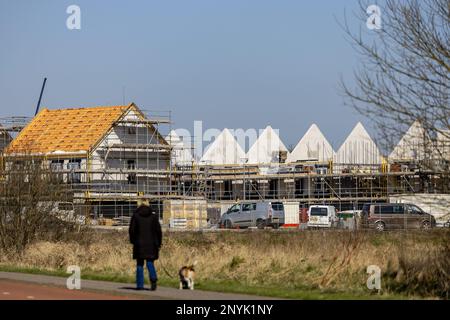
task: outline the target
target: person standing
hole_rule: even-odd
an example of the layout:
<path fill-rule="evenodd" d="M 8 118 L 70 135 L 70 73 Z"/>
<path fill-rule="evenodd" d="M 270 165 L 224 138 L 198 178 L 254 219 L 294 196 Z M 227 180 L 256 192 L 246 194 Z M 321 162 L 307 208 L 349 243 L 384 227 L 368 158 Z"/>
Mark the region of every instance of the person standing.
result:
<path fill-rule="evenodd" d="M 137 290 L 144 290 L 144 261 L 148 269 L 151 286 L 151 291 L 156 290 L 157 286 L 157 275 L 154 263 L 159 257 L 159 251 L 162 244 L 162 233 L 158 215 L 150 209 L 148 200 L 143 200 L 138 202 L 138 207 L 135 211 L 131 219 L 129 229 L 129 236 L 131 244 L 133 244 L 133 259 L 135 259 L 137 263 L 136 272 L 136 282 Z"/>

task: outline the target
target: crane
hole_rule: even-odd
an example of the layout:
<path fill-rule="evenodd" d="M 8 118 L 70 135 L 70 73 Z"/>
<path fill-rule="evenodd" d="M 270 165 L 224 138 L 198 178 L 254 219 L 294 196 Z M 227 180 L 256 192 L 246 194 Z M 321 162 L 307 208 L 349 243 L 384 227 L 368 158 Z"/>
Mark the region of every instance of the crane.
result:
<path fill-rule="evenodd" d="M 47 79 L 46 77 L 45 77 L 43 82 L 39 98 L 36 109 L 35 113 L 35 117 L 39 111 L 40 106 L 42 97 L 44 90 Z"/>

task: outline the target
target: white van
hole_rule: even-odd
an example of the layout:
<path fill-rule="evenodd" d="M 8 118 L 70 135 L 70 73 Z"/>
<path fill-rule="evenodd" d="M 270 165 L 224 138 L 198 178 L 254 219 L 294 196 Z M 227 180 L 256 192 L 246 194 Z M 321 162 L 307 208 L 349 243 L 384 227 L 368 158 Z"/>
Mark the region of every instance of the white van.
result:
<path fill-rule="evenodd" d="M 329 228 L 335 226 L 337 219 L 336 214 L 336 210 L 334 206 L 320 205 L 314 205 L 309 207 L 308 214 L 308 222 L 307 224 L 308 228 L 316 228 L 314 227 Z"/>
<path fill-rule="evenodd" d="M 228 209 L 228 211 L 223 214 L 219 222 L 219 227 L 230 228 L 238 227 L 242 228 L 255 227 L 262 229 L 268 226 L 275 228 L 284 225 L 284 206 L 282 202 L 260 201 L 244 201 L 237 203 Z"/>

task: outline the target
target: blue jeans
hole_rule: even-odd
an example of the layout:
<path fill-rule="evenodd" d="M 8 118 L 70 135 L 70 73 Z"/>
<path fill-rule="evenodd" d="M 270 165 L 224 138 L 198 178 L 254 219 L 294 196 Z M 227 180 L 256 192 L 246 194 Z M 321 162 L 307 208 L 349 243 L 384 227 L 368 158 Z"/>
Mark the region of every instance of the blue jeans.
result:
<path fill-rule="evenodd" d="M 143 288 L 144 286 L 144 259 L 137 259 L 136 278 L 136 282 L 137 288 Z M 149 273 L 149 277 L 151 282 L 156 282 L 157 278 L 156 270 L 154 265 L 153 260 L 146 260 L 146 265 Z"/>

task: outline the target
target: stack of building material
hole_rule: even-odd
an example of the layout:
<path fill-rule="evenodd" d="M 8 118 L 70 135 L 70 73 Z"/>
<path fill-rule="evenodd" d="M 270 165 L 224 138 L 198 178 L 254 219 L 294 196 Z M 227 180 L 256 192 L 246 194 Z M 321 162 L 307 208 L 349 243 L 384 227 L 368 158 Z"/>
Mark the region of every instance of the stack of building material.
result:
<path fill-rule="evenodd" d="M 232 134 L 226 127 L 207 148 L 205 152 L 200 161 L 202 164 L 221 165 L 228 165 L 243 164 L 245 161 L 245 153 Z"/>
<path fill-rule="evenodd" d="M 289 155 L 287 161 L 289 163 L 300 161 L 316 161 L 323 162 L 327 161 L 332 160 L 335 153 L 330 143 L 329 143 L 316 124 L 312 124 L 308 130 L 298 143 L 294 149 Z"/>
<path fill-rule="evenodd" d="M 113 225 L 116 226 L 129 226 L 130 224 L 131 217 L 124 216 L 120 216 L 112 219 L 113 221 Z"/>
<path fill-rule="evenodd" d="M 98 225 L 105 226 L 113 226 L 114 224 L 114 220 L 109 218 L 99 218 L 98 221 Z"/>
<path fill-rule="evenodd" d="M 248 164 L 261 164 L 276 163 L 280 163 L 280 153 L 287 152 L 287 149 L 281 140 L 277 132 L 269 124 L 263 131 L 255 142 L 249 150 L 247 154 Z"/>
<path fill-rule="evenodd" d="M 210 225 L 216 225 L 219 221 L 221 217 L 222 210 L 222 206 L 220 202 L 216 202 L 210 201 L 207 204 L 207 213 L 209 224 Z"/>
<path fill-rule="evenodd" d="M 187 229 L 194 229 L 205 228 L 207 225 L 207 204 L 206 200 L 185 200 L 169 199 L 163 201 L 163 223 L 170 226 L 170 222 L 176 219 L 186 219 L 186 225 Z"/>

